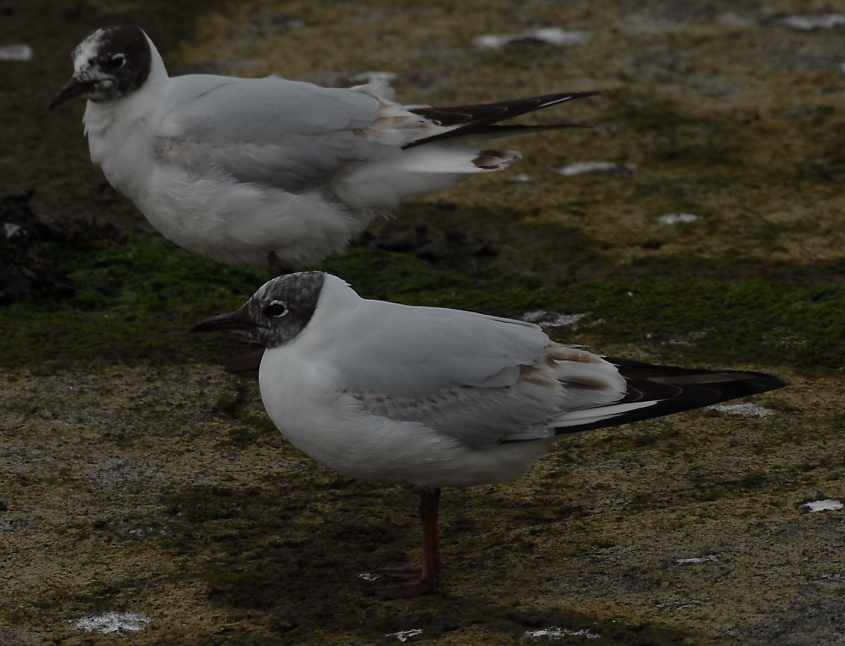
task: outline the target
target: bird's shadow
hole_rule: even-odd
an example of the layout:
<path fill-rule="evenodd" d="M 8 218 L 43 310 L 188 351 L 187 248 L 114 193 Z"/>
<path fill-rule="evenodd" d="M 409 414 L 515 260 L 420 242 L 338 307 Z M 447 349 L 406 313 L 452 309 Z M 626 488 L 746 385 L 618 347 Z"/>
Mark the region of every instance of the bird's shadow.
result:
<path fill-rule="evenodd" d="M 420 629 L 427 640 L 454 631 L 478 631 L 506 641 L 521 641 L 530 631 L 558 629 L 558 639 L 590 637 L 593 644 L 649 644 L 680 643 L 682 635 L 658 626 L 629 624 L 607 617 L 596 617 L 554 606 L 515 602 L 503 570 L 500 592 L 484 584 L 478 592 L 456 594 L 448 585 L 450 563 L 446 563 L 446 583 L 438 593 L 412 598 L 384 599 L 361 575 L 378 567 L 406 560 L 418 547 L 420 533 L 410 493 L 402 487 L 386 487 L 330 477 L 318 482 L 284 484 L 284 491 L 274 492 L 263 488 L 189 487 L 169 495 L 165 502 L 171 522 L 163 545 L 175 555 L 184 556 L 184 577 L 204 582 L 209 605 L 225 609 L 227 617 L 248 617 L 226 632 L 230 643 L 244 643 L 263 635 L 261 643 L 293 643 L 317 632 L 369 643 L 396 642 L 395 633 Z"/>
<path fill-rule="evenodd" d="M 415 256 L 436 268 L 490 276 L 513 271 L 515 257 L 519 258 L 523 273 L 535 274 L 550 280 L 584 278 L 602 273 L 609 264 L 603 253 L 603 245 L 583 233 L 572 221 L 586 216 L 587 208 L 577 201 L 561 207 L 572 215 L 567 221 L 548 220 L 537 210 L 527 209 L 464 207 L 452 202 L 441 201 L 433 203 L 407 203 L 400 207 L 398 217 L 374 221 L 356 243 L 357 247 L 404 253 Z"/>

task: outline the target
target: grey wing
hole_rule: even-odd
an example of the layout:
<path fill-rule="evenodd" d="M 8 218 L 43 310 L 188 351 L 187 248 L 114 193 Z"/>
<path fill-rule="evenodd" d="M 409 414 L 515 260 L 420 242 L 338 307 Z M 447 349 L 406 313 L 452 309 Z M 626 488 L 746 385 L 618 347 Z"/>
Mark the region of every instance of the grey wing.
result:
<path fill-rule="evenodd" d="M 559 381 L 538 374 L 546 365 L 546 351 L 551 342 L 537 326 L 518 321 L 447 309 L 412 307 L 374 301 L 363 301 L 351 319 L 337 320 L 338 329 L 330 333 L 341 341 L 331 345 L 331 360 L 338 368 L 341 389 L 356 400 L 366 412 L 399 421 L 415 421 L 474 446 L 498 442 L 510 433 L 531 429 L 539 436 L 547 436 L 546 423 L 558 413 L 565 397 Z M 348 337 L 348 330 L 359 330 L 354 339 Z"/>
<path fill-rule="evenodd" d="M 362 391 L 370 388 L 396 396 L 416 396 L 445 388 L 466 386 L 495 388 L 515 383 L 521 368 L 532 366 L 543 360 L 545 347 L 550 344 L 549 338 L 538 326 L 514 320 L 498 318 L 465 311 L 442 308 L 414 307 L 381 301 L 363 300 L 352 312 L 330 322 L 338 342 L 331 345 L 332 361 L 346 377 L 346 387 Z M 348 330 L 356 330 L 355 339 L 348 338 Z"/>
<path fill-rule="evenodd" d="M 388 418 L 395 421 L 416 422 L 441 433 L 458 439 L 469 446 L 484 446 L 514 439 L 529 440 L 548 438 L 554 435 L 550 423 L 556 416 L 564 398 L 559 385 L 545 384 L 532 384 L 518 381 L 511 385 L 492 388 L 466 386 L 436 390 L 423 397 L 402 397 L 370 392 L 351 394 L 369 414 Z"/>
<path fill-rule="evenodd" d="M 158 122 L 156 151 L 160 158 L 198 173 L 221 172 L 239 181 L 266 184 L 297 192 L 319 185 L 344 165 L 389 152 L 389 148 L 372 141 L 363 134 L 378 118 L 380 103 L 376 97 L 354 90 L 325 88 L 311 84 L 277 78 L 249 79 L 208 75 L 189 75 L 171 79 Z"/>

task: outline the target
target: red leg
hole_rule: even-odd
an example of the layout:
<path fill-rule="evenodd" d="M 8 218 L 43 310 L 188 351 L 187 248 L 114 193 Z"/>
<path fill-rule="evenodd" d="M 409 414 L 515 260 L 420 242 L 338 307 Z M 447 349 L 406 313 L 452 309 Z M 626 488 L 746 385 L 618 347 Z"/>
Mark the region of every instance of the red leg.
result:
<path fill-rule="evenodd" d="M 419 511 L 423 527 L 423 564 L 422 581 L 433 589 L 437 586 L 440 568 L 438 522 L 438 513 L 440 494 L 440 488 L 437 489 L 422 489 L 420 497 Z"/>
<path fill-rule="evenodd" d="M 423 528 L 423 551 L 422 572 L 409 566 L 379 569 L 378 585 L 374 586 L 371 591 L 386 598 L 409 597 L 430 593 L 435 590 L 438 582 L 440 569 L 438 527 L 438 513 L 440 489 L 421 489 L 420 494 L 419 512 Z"/>

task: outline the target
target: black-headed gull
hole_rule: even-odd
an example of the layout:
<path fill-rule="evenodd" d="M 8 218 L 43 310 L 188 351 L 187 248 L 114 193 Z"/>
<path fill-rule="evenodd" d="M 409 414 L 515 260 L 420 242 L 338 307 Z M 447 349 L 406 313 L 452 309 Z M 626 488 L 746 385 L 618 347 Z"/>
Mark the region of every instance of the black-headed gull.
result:
<path fill-rule="evenodd" d="M 562 93 L 492 104 L 449 107 L 405 106 L 376 95 L 370 85 L 339 89 L 271 77 L 250 79 L 212 75 L 169 76 L 157 48 L 140 27 L 128 25 L 97 29 L 73 50 L 74 75 L 50 104 L 50 108 L 81 94 L 88 99 L 83 120 L 93 163 L 100 165 L 109 183 L 130 199 L 161 234 L 186 249 L 225 262 L 269 265 L 274 269 L 302 267 L 341 249 L 380 212 L 395 207 L 403 196 L 444 189 L 463 175 L 503 170 L 520 156 L 515 151 L 480 149 L 454 144 L 463 136 L 496 136 L 570 125 L 533 126 L 496 124 L 507 119 L 596 93 Z"/>
<path fill-rule="evenodd" d="M 320 272 L 302 272 L 269 280 L 236 312 L 211 318 L 195 326 L 196 332 L 236 328 L 266 348 L 260 365 L 259 382 L 263 403 L 271 419 L 292 444 L 317 460 L 353 478 L 407 483 L 422 489 L 420 511 L 424 528 L 424 557 L 421 590 L 434 588 L 439 572 L 437 513 L 440 488 L 501 482 L 515 478 L 551 447 L 558 435 L 657 417 L 782 387 L 779 378 L 755 372 L 695 370 L 609 360 L 582 349 L 554 343 L 537 325 L 460 310 L 408 306 L 362 298 L 340 278 Z"/>

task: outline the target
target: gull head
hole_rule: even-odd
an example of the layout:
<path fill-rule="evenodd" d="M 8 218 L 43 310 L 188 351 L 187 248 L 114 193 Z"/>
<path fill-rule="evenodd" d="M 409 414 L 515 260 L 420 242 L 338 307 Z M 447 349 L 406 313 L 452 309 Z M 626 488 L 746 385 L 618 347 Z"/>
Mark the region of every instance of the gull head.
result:
<path fill-rule="evenodd" d="M 223 330 L 233 330 L 242 334 L 250 340 L 263 346 L 268 349 L 275 348 L 291 341 L 308 325 L 315 311 L 325 280 L 325 274 L 321 272 L 299 272 L 274 278 L 263 285 L 237 311 L 212 317 L 197 324 L 191 328 L 191 332 L 201 332 Z"/>
<path fill-rule="evenodd" d="M 135 25 L 122 25 L 101 28 L 87 36 L 73 51 L 71 56 L 74 69 L 73 75 L 48 105 L 51 109 L 77 96 L 85 96 L 88 100 L 100 103 L 119 100 L 143 86 L 150 73 L 152 56 L 149 40 L 141 28 Z"/>

